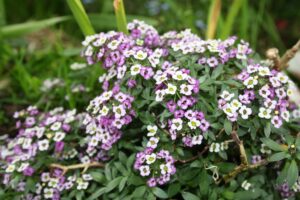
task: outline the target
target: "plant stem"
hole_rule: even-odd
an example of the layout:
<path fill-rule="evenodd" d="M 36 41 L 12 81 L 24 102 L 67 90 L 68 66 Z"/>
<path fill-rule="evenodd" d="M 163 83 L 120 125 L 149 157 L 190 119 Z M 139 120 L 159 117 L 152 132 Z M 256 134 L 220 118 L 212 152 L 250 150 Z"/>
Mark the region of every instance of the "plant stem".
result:
<path fill-rule="evenodd" d="M 216 34 L 216 30 L 221 10 L 221 0 L 213 0 L 210 6 L 209 17 L 208 16 L 207 27 L 206 38 L 208 39 L 212 39 L 214 38 Z"/>
<path fill-rule="evenodd" d="M 117 23 L 118 31 L 125 33 L 123 34 L 128 34 L 127 23 L 125 11 L 123 0 L 114 0 L 114 4 L 113 2 L 116 18 Z"/>
<path fill-rule="evenodd" d="M 86 36 L 95 34 L 95 32 L 93 28 L 86 12 L 80 0 L 67 0 L 68 5 L 70 8 L 73 14 L 73 15 L 77 22 L 83 34 Z"/>
<path fill-rule="evenodd" d="M 93 163 L 88 163 L 76 164 L 67 166 L 59 164 L 54 163 L 50 165 L 50 168 L 57 168 L 62 170 L 63 172 L 62 174 L 64 175 L 65 174 L 70 170 L 79 169 L 83 168 L 83 169 L 82 173 L 86 172 L 87 169 L 91 167 L 102 167 L 106 166 L 102 163 L 96 162 L 91 162 Z"/>

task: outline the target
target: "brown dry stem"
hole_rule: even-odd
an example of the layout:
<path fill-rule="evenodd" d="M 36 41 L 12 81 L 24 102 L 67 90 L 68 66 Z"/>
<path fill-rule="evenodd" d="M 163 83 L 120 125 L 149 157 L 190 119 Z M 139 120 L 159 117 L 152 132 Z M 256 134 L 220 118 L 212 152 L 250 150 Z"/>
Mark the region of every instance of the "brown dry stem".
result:
<path fill-rule="evenodd" d="M 69 166 L 54 163 L 50 165 L 50 168 L 57 168 L 62 170 L 62 175 L 66 174 L 69 170 L 82 169 L 83 169 L 82 173 L 85 173 L 89 168 L 94 167 L 101 167 L 101 168 L 105 166 L 103 163 L 95 162 L 91 162 L 93 163 L 84 163 L 80 164 L 68 165 Z"/>
<path fill-rule="evenodd" d="M 292 48 L 286 51 L 284 55 L 280 58 L 278 51 L 278 49 L 274 48 L 267 50 L 266 55 L 267 58 L 273 61 L 274 65 L 274 68 L 281 71 L 282 70 L 286 69 L 288 66 L 289 61 L 293 58 L 300 49 L 300 39 Z"/>

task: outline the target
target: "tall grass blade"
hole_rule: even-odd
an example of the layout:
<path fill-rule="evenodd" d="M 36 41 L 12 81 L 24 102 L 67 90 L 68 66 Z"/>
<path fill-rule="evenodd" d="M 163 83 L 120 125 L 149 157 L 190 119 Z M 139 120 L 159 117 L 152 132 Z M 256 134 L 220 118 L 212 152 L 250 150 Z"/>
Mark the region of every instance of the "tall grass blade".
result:
<path fill-rule="evenodd" d="M 86 12 L 80 0 L 67 0 L 68 5 L 72 12 L 74 17 L 76 20 L 83 34 L 86 36 L 95 34 L 95 32 L 93 28 Z"/>
<path fill-rule="evenodd" d="M 97 30 L 103 30 L 116 29 L 117 27 L 116 18 L 114 14 L 90 14 L 88 15 L 92 24 L 96 31 Z M 157 22 L 155 19 L 148 17 L 141 16 L 135 15 L 126 15 L 128 20 L 130 21 L 134 19 L 145 21 L 146 23 L 154 26 L 158 24 L 158 20 Z"/>
<path fill-rule="evenodd" d="M 5 25 L 6 23 L 6 14 L 4 0 L 0 0 L 0 27 Z"/>
<path fill-rule="evenodd" d="M 244 0 L 241 10 L 241 20 L 239 25 L 240 27 L 240 37 L 243 39 L 248 40 L 249 38 L 249 31 L 248 33 L 250 21 L 249 20 L 249 9 L 248 0 Z"/>
<path fill-rule="evenodd" d="M 227 16 L 225 22 L 221 36 L 222 39 L 224 39 L 231 35 L 232 34 L 232 30 L 234 25 L 234 23 L 237 18 L 237 16 L 241 7 L 244 2 L 244 0 L 234 0 L 234 1 L 230 8 Z"/>
<path fill-rule="evenodd" d="M 127 25 L 127 23 L 125 11 L 123 0 L 114 0 L 114 4 L 113 2 L 116 18 L 116 19 L 118 30 L 126 34 L 128 34 Z"/>
<path fill-rule="evenodd" d="M 37 21 L 27 22 L 18 24 L 8 25 L 4 26 L 0 28 L 0 37 L 4 38 L 10 38 L 22 36 L 42 29 L 70 19 L 70 17 L 56 17 L 48 19 Z"/>
<path fill-rule="evenodd" d="M 210 9 L 208 17 L 207 26 L 206 38 L 208 39 L 212 39 L 214 38 L 216 34 L 216 30 L 221 10 L 221 0 L 212 0 L 212 2 L 210 6 Z"/>

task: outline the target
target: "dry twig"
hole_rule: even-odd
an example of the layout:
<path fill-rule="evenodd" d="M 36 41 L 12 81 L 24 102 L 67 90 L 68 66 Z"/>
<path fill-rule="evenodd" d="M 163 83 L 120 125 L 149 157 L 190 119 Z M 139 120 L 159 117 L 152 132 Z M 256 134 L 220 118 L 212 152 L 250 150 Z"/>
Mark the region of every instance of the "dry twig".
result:
<path fill-rule="evenodd" d="M 91 167 L 102 167 L 106 166 L 102 163 L 97 162 L 94 162 L 90 163 L 84 163 L 80 164 L 68 165 L 69 166 L 54 163 L 50 165 L 50 168 L 57 168 L 62 170 L 62 175 L 66 174 L 69 170 L 79 169 L 83 169 L 82 173 L 84 173 Z"/>

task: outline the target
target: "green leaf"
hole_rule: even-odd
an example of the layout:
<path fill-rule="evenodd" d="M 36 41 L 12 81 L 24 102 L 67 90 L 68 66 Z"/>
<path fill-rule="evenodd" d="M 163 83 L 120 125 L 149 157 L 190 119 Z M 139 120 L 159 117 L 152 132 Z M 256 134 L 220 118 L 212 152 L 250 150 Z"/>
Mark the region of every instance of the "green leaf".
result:
<path fill-rule="evenodd" d="M 91 171 L 90 174 L 92 176 L 93 180 L 97 182 L 102 183 L 105 181 L 105 178 L 103 174 L 99 172 L 95 171 Z"/>
<path fill-rule="evenodd" d="M 143 197 L 145 193 L 147 188 L 145 187 L 147 186 L 142 186 L 138 187 L 133 191 L 132 196 L 133 197 Z"/>
<path fill-rule="evenodd" d="M 225 131 L 229 136 L 232 132 L 232 123 L 227 119 L 225 119 L 224 122 L 224 127 Z"/>
<path fill-rule="evenodd" d="M 125 33 L 123 34 L 128 34 L 127 25 L 127 23 L 125 11 L 123 0 L 114 0 L 114 4 L 113 2 L 116 18 L 117 22 L 117 26 L 119 31 Z"/>
<path fill-rule="evenodd" d="M 114 179 L 107 184 L 106 189 L 106 193 L 108 193 L 117 187 L 120 183 L 123 177 L 118 177 Z"/>
<path fill-rule="evenodd" d="M 271 131 L 271 123 L 270 122 L 266 123 L 266 124 L 264 128 L 264 133 L 267 138 L 269 138 Z"/>
<path fill-rule="evenodd" d="M 287 173 L 287 180 L 289 187 L 292 187 L 297 180 L 298 178 L 298 168 L 297 164 L 295 160 L 292 160 L 291 165 L 290 163 L 289 169 Z"/>
<path fill-rule="evenodd" d="M 161 189 L 157 187 L 154 187 L 153 189 L 152 187 L 152 191 L 155 196 L 159 198 L 164 199 L 168 198 L 168 194 Z"/>
<path fill-rule="evenodd" d="M 127 182 L 128 178 L 129 177 L 123 177 L 121 181 L 120 180 L 119 188 L 119 192 L 121 192 L 124 188 Z"/>
<path fill-rule="evenodd" d="M 179 193 L 180 189 L 181 189 L 181 185 L 178 183 L 174 183 L 170 185 L 169 184 L 168 191 L 168 197 L 172 197 Z"/>
<path fill-rule="evenodd" d="M 279 152 L 274 154 L 268 158 L 268 161 L 272 162 L 279 161 L 285 158 L 286 158 L 287 154 L 286 152 Z"/>
<path fill-rule="evenodd" d="M 193 194 L 188 192 L 181 192 L 182 196 L 184 200 L 200 200 L 200 198 Z"/>
<path fill-rule="evenodd" d="M 207 24 L 208 24 L 207 32 L 206 33 L 206 37 L 207 39 L 211 39 L 215 38 L 215 35 L 218 22 L 221 10 L 221 0 L 214 0 L 212 1 L 211 2 L 209 12 Z"/>
<path fill-rule="evenodd" d="M 284 151 L 283 147 L 281 145 L 274 141 L 268 138 L 262 138 L 261 140 L 266 146 L 275 151 Z"/>
<path fill-rule="evenodd" d="M 74 17 L 76 20 L 83 34 L 86 36 L 95 34 L 95 32 L 88 17 L 84 8 L 80 0 L 67 0 L 68 5 L 72 12 Z"/>
<path fill-rule="evenodd" d="M 52 26 L 58 23 L 71 19 L 70 17 L 65 16 L 63 17 L 56 17 L 44 20 L 28 22 L 18 24 L 8 25 L 5 26 L 0 28 L 0 33 L 1 37 L 6 38 L 10 38 L 22 36 L 42 29 L 47 27 Z"/>
<path fill-rule="evenodd" d="M 90 196 L 89 196 L 87 200 L 93 200 L 98 199 L 98 196 L 99 198 L 102 194 L 106 193 L 106 189 L 108 188 L 105 187 L 103 188 L 101 188 L 97 190 Z"/>

